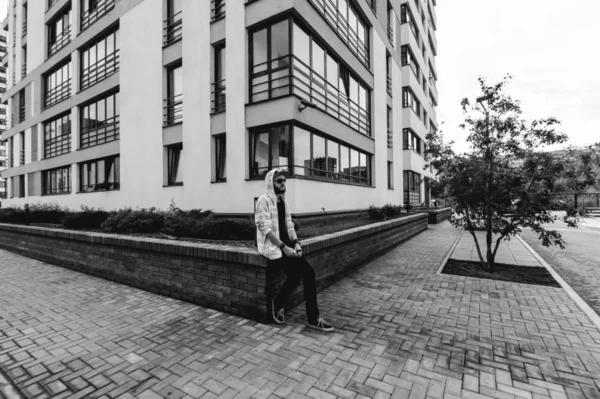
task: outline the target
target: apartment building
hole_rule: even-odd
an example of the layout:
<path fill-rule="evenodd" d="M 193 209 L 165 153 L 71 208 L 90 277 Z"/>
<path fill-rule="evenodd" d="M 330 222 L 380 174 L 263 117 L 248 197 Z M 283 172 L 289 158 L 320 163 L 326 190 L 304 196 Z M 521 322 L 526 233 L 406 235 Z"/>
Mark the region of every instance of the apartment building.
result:
<path fill-rule="evenodd" d="M 426 132 L 436 128 L 436 29 L 435 0 L 38 0 L 9 0 L 8 16 L 2 25 L 8 36 L 8 85 L 2 99 L 14 119 L 2 136 L 8 147 L 9 168 L 1 173 L 8 182 L 7 206 L 51 202 L 77 209 L 82 205 L 112 209 L 126 206 L 167 208 L 171 202 L 182 208 L 201 208 L 223 213 L 252 213 L 255 199 L 264 192 L 264 173 L 275 166 L 289 168 L 288 200 L 297 213 L 364 209 L 374 205 L 428 202 L 431 170 L 423 170 Z"/>
<path fill-rule="evenodd" d="M 0 95 L 2 95 L 6 92 L 7 82 L 7 70 L 5 64 L 5 60 L 7 60 L 7 43 L 6 32 L 2 29 L 0 32 Z M 7 118 L 6 105 L 2 102 L 0 102 L 0 136 L 3 134 L 7 127 Z M 0 173 L 7 168 L 6 145 L 5 141 L 0 139 Z M 7 198 L 6 179 L 0 176 L 0 201 L 1 201 Z"/>

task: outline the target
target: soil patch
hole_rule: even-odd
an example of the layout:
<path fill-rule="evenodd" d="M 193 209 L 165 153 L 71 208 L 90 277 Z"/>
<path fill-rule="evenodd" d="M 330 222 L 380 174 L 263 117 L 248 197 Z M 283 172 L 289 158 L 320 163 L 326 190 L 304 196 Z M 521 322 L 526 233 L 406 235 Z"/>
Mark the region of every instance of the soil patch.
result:
<path fill-rule="evenodd" d="M 477 262 L 449 259 L 442 271 L 443 274 L 447 274 L 503 281 L 561 288 L 560 284 L 554 279 L 547 269 L 540 267 L 530 267 L 501 264 L 495 264 L 493 271 L 487 271 Z"/>

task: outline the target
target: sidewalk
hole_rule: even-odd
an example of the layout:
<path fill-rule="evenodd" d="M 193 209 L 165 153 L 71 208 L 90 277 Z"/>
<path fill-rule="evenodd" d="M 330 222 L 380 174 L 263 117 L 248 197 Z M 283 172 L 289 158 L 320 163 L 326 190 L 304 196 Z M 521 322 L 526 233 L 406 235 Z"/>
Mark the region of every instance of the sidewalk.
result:
<path fill-rule="evenodd" d="M 0 260 L 0 367 L 25 397 L 48 398 L 250 398 L 459 398 L 600 398 L 600 332 L 563 289 L 436 274 L 460 232 L 444 222 L 386 253 L 319 294 L 320 309 L 337 330 L 329 335 L 306 329 L 303 304 L 289 312 L 285 326 L 261 324 L 100 279 L 2 251 Z"/>

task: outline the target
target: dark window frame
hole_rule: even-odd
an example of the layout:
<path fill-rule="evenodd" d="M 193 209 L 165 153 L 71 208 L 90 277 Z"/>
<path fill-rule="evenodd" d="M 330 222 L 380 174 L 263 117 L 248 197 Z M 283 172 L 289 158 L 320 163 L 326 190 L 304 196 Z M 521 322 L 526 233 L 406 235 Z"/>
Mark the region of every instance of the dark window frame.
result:
<path fill-rule="evenodd" d="M 79 107 L 80 117 L 80 131 L 79 148 L 83 149 L 118 140 L 120 139 L 120 115 L 119 111 L 120 97 L 119 92 L 110 92 Z M 104 119 L 99 119 L 98 110 L 104 110 Z M 112 104 L 112 116 L 108 117 L 108 110 Z M 92 109 L 95 112 L 92 119 Z M 100 105 L 103 101 L 104 105 Z"/>
<path fill-rule="evenodd" d="M 51 158 L 70 152 L 71 150 L 72 125 L 70 117 L 70 112 L 44 122 L 44 159 Z M 52 136 L 52 131 L 58 132 L 59 122 L 61 127 L 61 135 Z"/>
<path fill-rule="evenodd" d="M 173 145 L 167 146 L 167 186 L 179 186 L 183 185 L 183 180 L 176 180 L 181 167 L 181 156 L 183 151 L 183 147 L 182 143 L 178 143 Z"/>
<path fill-rule="evenodd" d="M 55 195 L 60 195 L 71 194 L 72 186 L 71 177 L 71 165 L 68 165 L 42 171 L 42 196 Z M 66 185 L 64 179 L 61 185 L 59 182 L 58 178 L 66 179 Z M 53 183 L 57 183 L 54 188 Z"/>
<path fill-rule="evenodd" d="M 109 156 L 78 163 L 79 176 L 79 192 L 83 193 L 120 190 L 120 154 L 116 154 Z M 103 175 L 102 182 L 99 178 Z M 101 166 L 103 169 L 101 174 L 100 172 Z M 111 169 L 113 173 L 111 177 Z"/>
<path fill-rule="evenodd" d="M 80 0 L 80 30 L 81 32 L 87 29 L 104 16 L 115 7 L 115 0 Z"/>
<path fill-rule="evenodd" d="M 84 90 L 100 82 L 118 72 L 120 67 L 119 52 L 118 43 L 119 45 L 119 26 L 117 25 L 104 32 L 88 45 L 79 52 L 80 60 L 80 78 L 81 86 L 80 90 Z M 104 47 L 103 53 L 104 57 L 98 60 L 98 54 L 100 54 L 100 47 Z M 113 51 L 109 54 L 108 52 L 111 46 L 108 44 L 112 40 L 112 47 Z M 94 57 L 91 53 L 95 53 Z M 91 60 L 95 60 L 93 64 Z"/>
<path fill-rule="evenodd" d="M 69 4 L 59 11 L 46 25 L 48 34 L 47 53 L 49 58 L 63 48 L 69 43 L 71 42 L 71 17 L 71 5 Z M 59 21 L 62 23 L 62 29 L 59 33 L 58 28 Z"/>
<path fill-rule="evenodd" d="M 71 97 L 72 68 L 70 56 L 67 60 L 62 62 L 56 67 L 44 75 L 44 109 L 48 108 L 65 100 Z M 55 87 L 49 89 L 54 79 L 56 80 Z M 60 76 L 60 83 L 58 82 Z"/>
<path fill-rule="evenodd" d="M 183 65 L 181 60 L 167 67 L 166 76 L 167 74 L 167 96 L 164 100 L 163 113 L 163 122 L 164 126 L 169 126 L 182 123 L 183 119 Z M 177 69 L 181 69 L 181 93 L 175 93 L 175 72 Z"/>
<path fill-rule="evenodd" d="M 225 43 L 223 43 L 214 46 L 214 81 L 212 84 L 212 113 L 224 112 L 226 109 L 226 73 L 224 69 L 226 64 L 226 47 Z"/>
<path fill-rule="evenodd" d="M 227 147 L 226 134 L 220 134 L 214 136 L 215 160 L 215 182 L 227 182 L 226 169 Z"/>

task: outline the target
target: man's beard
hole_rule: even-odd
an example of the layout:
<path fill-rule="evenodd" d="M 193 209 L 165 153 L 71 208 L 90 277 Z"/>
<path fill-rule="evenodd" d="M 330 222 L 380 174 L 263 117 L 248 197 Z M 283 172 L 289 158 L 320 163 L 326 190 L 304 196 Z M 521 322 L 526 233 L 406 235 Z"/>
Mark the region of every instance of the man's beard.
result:
<path fill-rule="evenodd" d="M 285 193 L 286 189 L 285 188 L 281 189 L 276 185 L 274 187 L 275 194 L 281 194 Z"/>

